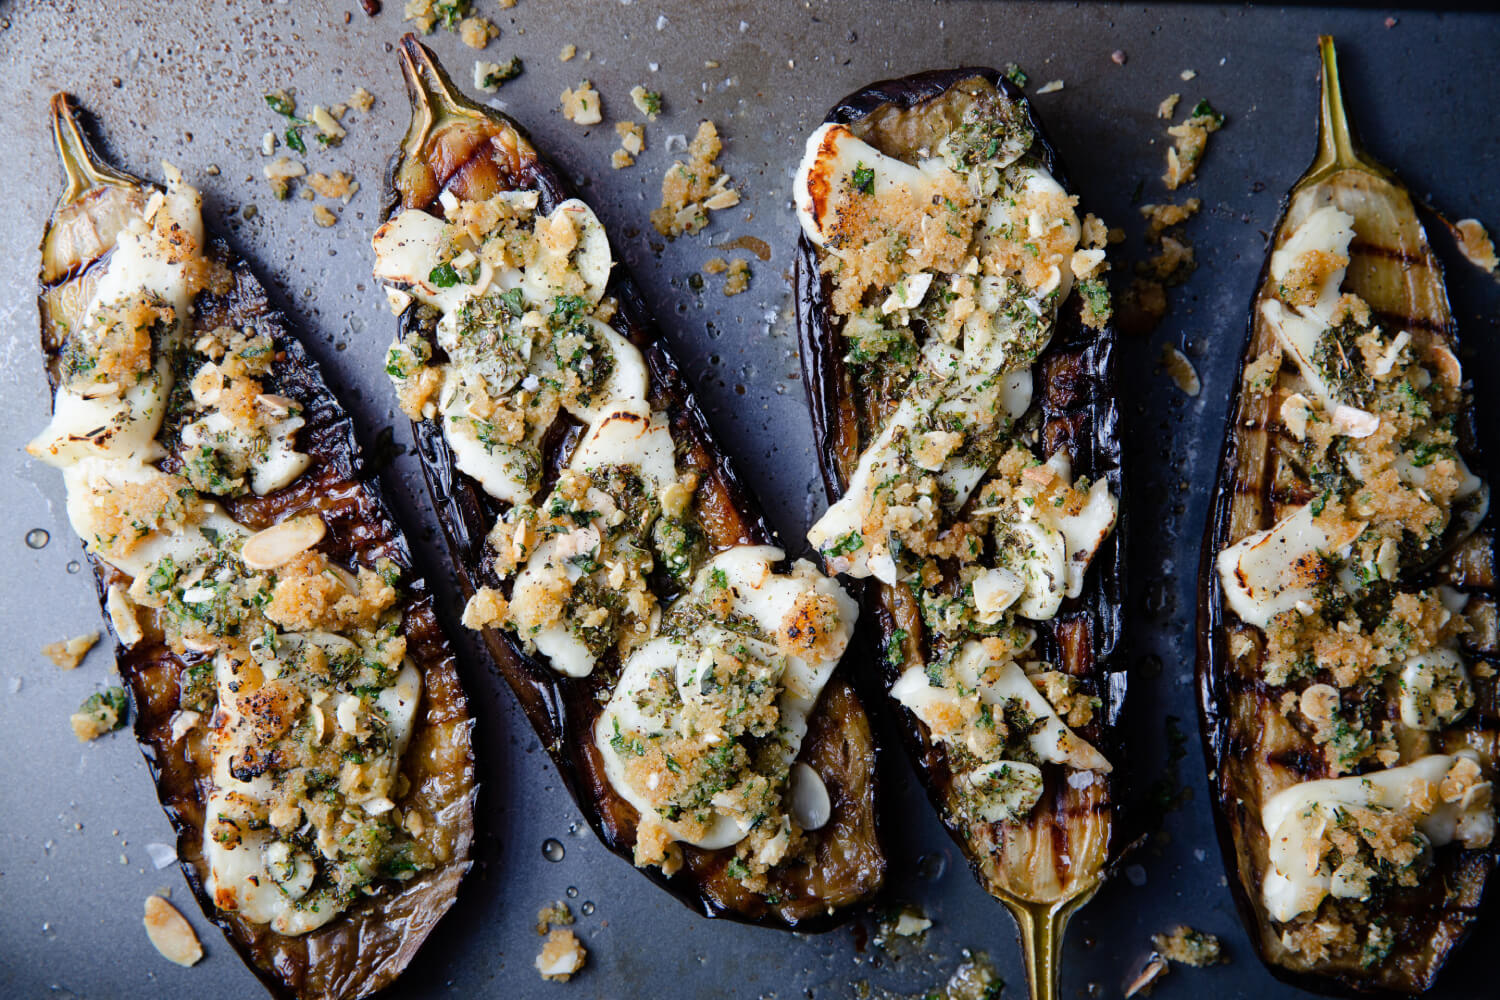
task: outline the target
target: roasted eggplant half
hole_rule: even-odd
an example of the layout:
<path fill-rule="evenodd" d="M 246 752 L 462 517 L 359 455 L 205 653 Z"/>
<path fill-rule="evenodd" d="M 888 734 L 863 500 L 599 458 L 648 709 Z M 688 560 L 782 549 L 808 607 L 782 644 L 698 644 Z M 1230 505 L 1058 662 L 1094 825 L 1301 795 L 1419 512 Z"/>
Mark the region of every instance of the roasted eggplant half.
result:
<path fill-rule="evenodd" d="M 53 97 L 51 118 L 68 185 L 49 222 L 42 247 L 41 342 L 55 398 L 52 421 L 27 450 L 65 475 L 70 519 L 85 543 L 135 717 L 135 732 L 175 830 L 181 867 L 203 909 L 275 995 L 302 1000 L 365 997 L 395 980 L 450 905 L 470 864 L 475 788 L 470 716 L 453 657 L 422 583 L 412 572 L 407 544 L 357 450 L 349 419 L 247 265 L 203 227 L 200 196 L 170 165 L 162 188 L 103 164 L 85 140 L 68 97 Z"/>
<path fill-rule="evenodd" d="M 1009 906 L 1020 922 L 1034 989 L 1053 991 L 1063 922 L 1099 887 L 1118 840 L 1115 786 L 1125 674 L 1111 663 L 1121 630 L 1122 564 L 1117 500 L 1122 489 L 1102 222 L 1077 210 L 1054 150 L 1021 93 L 992 69 L 958 69 L 877 83 L 842 100 L 809 139 L 793 188 L 801 231 L 796 259 L 796 298 L 802 365 L 830 508 L 808 532 L 829 568 L 861 581 L 886 686 L 897 705 L 908 748 L 933 803 L 985 889 Z"/>
<path fill-rule="evenodd" d="M 806 561 L 791 562 L 717 443 L 599 221 L 510 118 L 461 97 L 427 49 L 408 35 L 400 52 L 414 119 L 392 166 L 389 217 L 373 238 L 377 268 L 400 324 L 385 367 L 413 424 L 421 460 L 467 603 L 463 622 L 479 631 L 584 814 L 604 843 L 702 914 L 804 929 L 826 926 L 879 889 L 887 865 L 876 832 L 875 751 L 866 712 L 837 666 L 859 612 L 844 590 Z"/>
<path fill-rule="evenodd" d="M 1474 920 L 1496 856 L 1491 792 L 1500 708 L 1496 688 L 1496 610 L 1492 529 L 1472 424 L 1472 385 L 1464 378 L 1442 273 L 1409 194 L 1397 178 L 1357 148 L 1344 112 L 1332 39 L 1322 38 L 1322 115 L 1317 158 L 1290 192 L 1257 290 L 1201 564 L 1198 681 L 1213 803 L 1229 876 L 1251 939 L 1273 973 L 1308 988 L 1415 994 L 1428 990 Z"/>

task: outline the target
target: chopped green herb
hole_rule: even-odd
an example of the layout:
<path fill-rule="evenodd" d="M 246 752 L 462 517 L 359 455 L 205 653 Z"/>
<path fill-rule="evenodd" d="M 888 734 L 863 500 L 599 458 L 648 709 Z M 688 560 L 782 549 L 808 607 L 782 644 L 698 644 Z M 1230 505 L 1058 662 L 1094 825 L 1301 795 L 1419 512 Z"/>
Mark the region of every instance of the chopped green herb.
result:
<path fill-rule="evenodd" d="M 1203 99 L 1196 104 L 1193 109 L 1190 117 L 1194 118 L 1207 116 L 1212 119 L 1218 126 L 1222 126 L 1225 120 L 1225 116 L 1220 112 L 1215 109 L 1207 99 Z"/>
<path fill-rule="evenodd" d="M 852 181 L 854 189 L 866 195 L 872 195 L 875 175 L 874 170 L 865 166 L 860 160 L 852 174 Z"/>
<path fill-rule="evenodd" d="M 428 279 L 433 285 L 443 288 L 452 287 L 459 283 L 460 276 L 451 263 L 445 263 L 433 268 L 429 273 Z"/>
<path fill-rule="evenodd" d="M 1029 75 L 1020 67 L 1015 63 L 1007 63 L 1004 70 L 1004 77 L 1018 87 L 1024 88 L 1029 83 Z"/>

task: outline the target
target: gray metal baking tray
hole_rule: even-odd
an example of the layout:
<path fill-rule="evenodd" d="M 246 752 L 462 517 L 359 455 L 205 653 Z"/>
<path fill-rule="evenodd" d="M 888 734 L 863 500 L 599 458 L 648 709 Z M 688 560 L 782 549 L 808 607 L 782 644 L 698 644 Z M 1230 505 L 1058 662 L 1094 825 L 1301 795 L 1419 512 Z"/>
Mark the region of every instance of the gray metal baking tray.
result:
<path fill-rule="evenodd" d="M 1317 93 L 1316 34 L 1338 36 L 1348 98 L 1368 148 L 1442 209 L 1500 224 L 1500 121 L 1493 109 L 1500 17 L 1399 10 L 970 3 L 522 0 L 511 11 L 475 0 L 503 29 L 484 57 L 522 55 L 527 71 L 498 95 L 599 211 L 657 313 L 706 409 L 786 537 L 798 538 L 822 506 L 790 323 L 790 180 L 804 137 L 838 97 L 875 79 L 959 64 L 1022 65 L 1035 89 L 1056 78 L 1065 88 L 1034 98 L 1089 208 L 1131 233 L 1123 256 L 1144 256 L 1133 193 L 1160 198 L 1165 135 L 1154 109 L 1169 92 L 1209 99 L 1228 116 L 1192 189 L 1205 209 L 1187 228 L 1200 263 L 1154 334 L 1123 341 L 1119 384 L 1130 462 L 1131 771 L 1174 797 L 1155 833 L 1069 928 L 1062 995 L 1116 997 L 1155 933 L 1181 921 L 1224 937 L 1232 963 L 1171 973 L 1155 996 L 1293 997 L 1258 964 L 1234 912 L 1209 818 L 1191 694 L 1196 555 L 1250 294 L 1281 196 L 1313 155 Z M 80 747 L 65 721 L 81 699 L 113 678 L 104 648 L 66 674 L 39 655 L 41 644 L 101 627 L 94 596 L 62 507 L 62 480 L 21 451 L 49 405 L 36 345 L 36 241 L 61 183 L 45 121 L 48 95 L 66 88 L 99 118 L 104 148 L 125 168 L 155 177 L 167 157 L 204 188 L 210 217 L 268 280 L 356 417 L 366 447 L 410 442 L 379 365 L 394 326 L 368 273 L 386 160 L 407 123 L 392 45 L 402 30 L 400 0 L 369 18 L 354 1 L 187 4 L 154 0 L 104 4 L 19 0 L 1 6 L 0 166 L 6 208 L 0 234 L 0 511 L 0 596 L 6 649 L 0 685 L 0 995 L 16 998 L 258 996 L 262 988 L 196 908 L 177 869 L 154 867 L 148 845 L 171 842 L 142 760 L 127 732 Z M 893 862 L 887 903 L 916 905 L 934 921 L 926 936 L 879 945 L 875 914 L 818 937 L 701 920 L 604 850 L 587 830 L 502 684 L 471 644 L 462 663 L 476 715 L 483 791 L 478 862 L 454 909 L 391 996 L 751 997 L 907 996 L 941 988 L 969 951 L 987 953 L 1014 997 L 1025 994 L 1010 917 L 974 883 L 923 798 L 898 747 L 885 756 L 886 835 Z M 338 149 L 309 152 L 312 168 L 349 170 L 362 185 L 333 228 L 316 228 L 307 201 L 274 202 L 261 176 L 260 136 L 277 124 L 261 94 L 292 86 L 304 102 L 340 102 L 359 84 L 378 98 Z M 703 116 L 717 121 L 744 201 L 701 234 L 664 245 L 648 227 L 671 134 L 690 134 Z M 1500 377 L 1500 286 L 1458 264 L 1448 270 L 1469 368 L 1481 385 Z M 386 474 L 451 626 L 453 589 L 415 458 L 404 454 Z M 590 953 L 587 969 L 566 987 L 541 982 L 533 968 L 536 909 L 566 898 Z M 205 961 L 185 971 L 157 957 L 140 928 L 142 897 L 168 888 L 204 938 Z M 754 262 L 751 291 L 732 299 L 690 280 L 719 245 L 744 235 L 766 240 L 771 260 Z M 664 93 L 668 113 L 647 128 L 648 150 L 633 169 L 610 170 L 614 119 L 638 117 L 625 95 L 638 82 Z M 1446 998 L 1495 996 L 1484 966 L 1500 939 L 1500 914 L 1489 914 L 1436 991 Z M 557 95 L 586 77 L 604 94 L 607 123 L 587 131 L 560 118 Z M 1202 375 L 1203 393 L 1190 400 L 1157 367 L 1164 342 L 1181 345 Z M 442 32 L 429 41 L 462 81 L 476 54 Z M 1482 423 L 1495 456 L 1495 394 L 1480 393 Z M 556 863 L 543 854 L 549 838 L 565 849 Z"/>

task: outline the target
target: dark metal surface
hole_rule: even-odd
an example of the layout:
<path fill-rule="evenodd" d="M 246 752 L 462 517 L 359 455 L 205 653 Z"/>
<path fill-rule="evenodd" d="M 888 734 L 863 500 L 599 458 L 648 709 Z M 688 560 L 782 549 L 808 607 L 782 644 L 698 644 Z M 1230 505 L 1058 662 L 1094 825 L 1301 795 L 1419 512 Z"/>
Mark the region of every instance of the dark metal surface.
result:
<path fill-rule="evenodd" d="M 1311 159 L 1315 136 L 1318 32 L 1338 37 L 1348 99 L 1367 148 L 1443 209 L 1500 225 L 1500 133 L 1489 82 L 1500 46 L 1500 19 L 1402 10 L 1389 28 L 1385 11 L 948 3 L 944 4 L 523 0 L 510 12 L 476 1 L 503 29 L 484 57 L 523 56 L 527 71 L 498 95 L 593 203 L 627 258 L 713 421 L 785 536 L 797 537 L 823 507 L 791 331 L 791 177 L 805 136 L 838 96 L 879 78 L 954 64 L 1021 64 L 1037 86 L 1061 78 L 1066 89 L 1034 98 L 1087 206 L 1131 234 L 1116 259 L 1144 256 L 1132 193 L 1160 201 L 1165 135 L 1154 108 L 1168 92 L 1209 99 L 1229 116 L 1191 189 L 1205 209 L 1187 228 L 1200 264 L 1150 338 L 1122 337 L 1120 378 L 1134 530 L 1126 656 L 1133 667 L 1131 765 L 1142 786 L 1185 791 L 1150 842 L 1074 921 L 1065 953 L 1064 996 L 1116 996 L 1155 932 L 1181 921 L 1223 935 L 1234 960 L 1227 967 L 1172 972 L 1155 996 L 1292 997 L 1256 963 L 1233 911 L 1208 816 L 1191 703 L 1194 562 L 1249 302 L 1280 197 Z M 354 3 L 96 4 L 21 0 L 0 6 L 6 99 L 0 106 L 0 163 L 10 210 L 0 236 L 0 511 L 0 595 L 7 650 L 0 681 L 0 995 L 22 998 L 256 996 L 259 985 L 192 905 L 176 868 L 154 869 L 146 845 L 172 839 L 128 733 L 79 747 L 66 717 L 91 690 L 114 681 L 104 649 L 67 674 L 40 656 L 41 644 L 101 627 L 87 575 L 66 569 L 81 556 L 62 509 L 62 478 L 20 450 L 45 421 L 47 394 L 36 352 L 35 245 L 61 180 L 46 129 L 46 97 L 67 88 L 101 119 L 103 146 L 122 166 L 155 177 L 168 157 L 205 190 L 209 215 L 279 293 L 371 447 L 386 426 L 410 443 L 379 364 L 393 327 L 368 272 L 382 168 L 406 124 L 393 46 L 402 29 L 399 0 L 371 20 Z M 893 863 L 889 902 L 917 904 L 935 923 L 924 937 L 877 947 L 875 918 L 817 937 L 705 921 L 646 884 L 588 834 L 501 682 L 472 654 L 463 663 L 476 716 L 482 781 L 480 859 L 455 908 L 393 995 L 836 997 L 939 989 L 969 948 L 989 952 L 1013 996 L 1025 994 L 1009 918 L 972 880 L 917 789 L 901 753 L 888 754 L 886 830 Z M 260 96 L 273 87 L 295 86 L 302 107 L 343 101 L 356 84 L 377 95 L 371 114 L 350 113 L 344 145 L 308 154 L 310 169 L 348 169 L 363 186 L 332 229 L 315 228 L 307 201 L 274 202 L 261 178 L 260 135 L 279 124 Z M 690 135 L 701 116 L 717 121 L 744 201 L 700 234 L 663 246 L 649 226 L 671 133 Z M 1482 384 L 1500 379 L 1500 286 L 1463 264 L 1448 270 L 1469 372 Z M 591 958 L 585 973 L 565 987 L 542 983 L 532 968 L 535 910 L 557 897 L 571 902 Z M 450 625 L 453 593 L 414 458 L 401 456 L 388 482 Z M 196 969 L 179 970 L 155 955 L 139 925 L 143 896 L 167 887 L 200 931 L 208 955 Z M 725 300 L 714 277 L 698 292 L 687 281 L 723 243 L 748 234 L 771 244 L 747 294 Z M 668 113 L 647 127 L 648 150 L 630 170 L 610 170 L 614 120 L 640 118 L 625 95 L 638 82 L 664 93 Z M 1436 991 L 1445 998 L 1493 996 L 1485 960 L 1500 940 L 1500 912 L 1490 912 Z M 587 77 L 604 96 L 606 124 L 587 130 L 561 120 L 556 95 Z M 1188 400 L 1157 367 L 1162 342 L 1181 344 L 1203 377 L 1203 394 Z M 444 33 L 431 41 L 461 79 L 475 54 Z M 1480 392 L 1481 422 L 1494 455 L 1495 393 Z M 1179 719 L 1185 756 L 1173 762 L 1167 717 Z M 549 837 L 566 848 L 560 863 L 542 855 Z M 24 541 L 34 527 L 51 533 L 40 550 Z M 564 65 L 557 52 L 571 42 L 580 55 Z"/>

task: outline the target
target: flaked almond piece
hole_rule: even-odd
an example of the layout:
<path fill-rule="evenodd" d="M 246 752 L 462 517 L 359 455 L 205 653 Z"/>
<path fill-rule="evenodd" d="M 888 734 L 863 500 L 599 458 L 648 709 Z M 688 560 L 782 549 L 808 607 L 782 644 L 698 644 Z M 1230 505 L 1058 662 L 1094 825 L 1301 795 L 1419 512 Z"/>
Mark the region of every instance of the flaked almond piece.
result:
<path fill-rule="evenodd" d="M 1194 367 L 1186 356 L 1172 344 L 1163 345 L 1162 361 L 1166 371 L 1180 390 L 1189 396 L 1196 397 L 1201 390 L 1201 382 Z"/>
<path fill-rule="evenodd" d="M 271 570 L 281 566 L 321 541 L 326 533 L 326 525 L 317 514 L 306 514 L 291 518 L 260 531 L 245 541 L 242 551 L 242 559 L 247 567 L 254 570 Z"/>
<path fill-rule="evenodd" d="M 158 952 L 169 961 L 184 967 L 191 967 L 203 957 L 203 949 L 191 925 L 171 904 L 161 897 L 152 895 L 146 898 L 143 922 L 149 939 Z"/>

